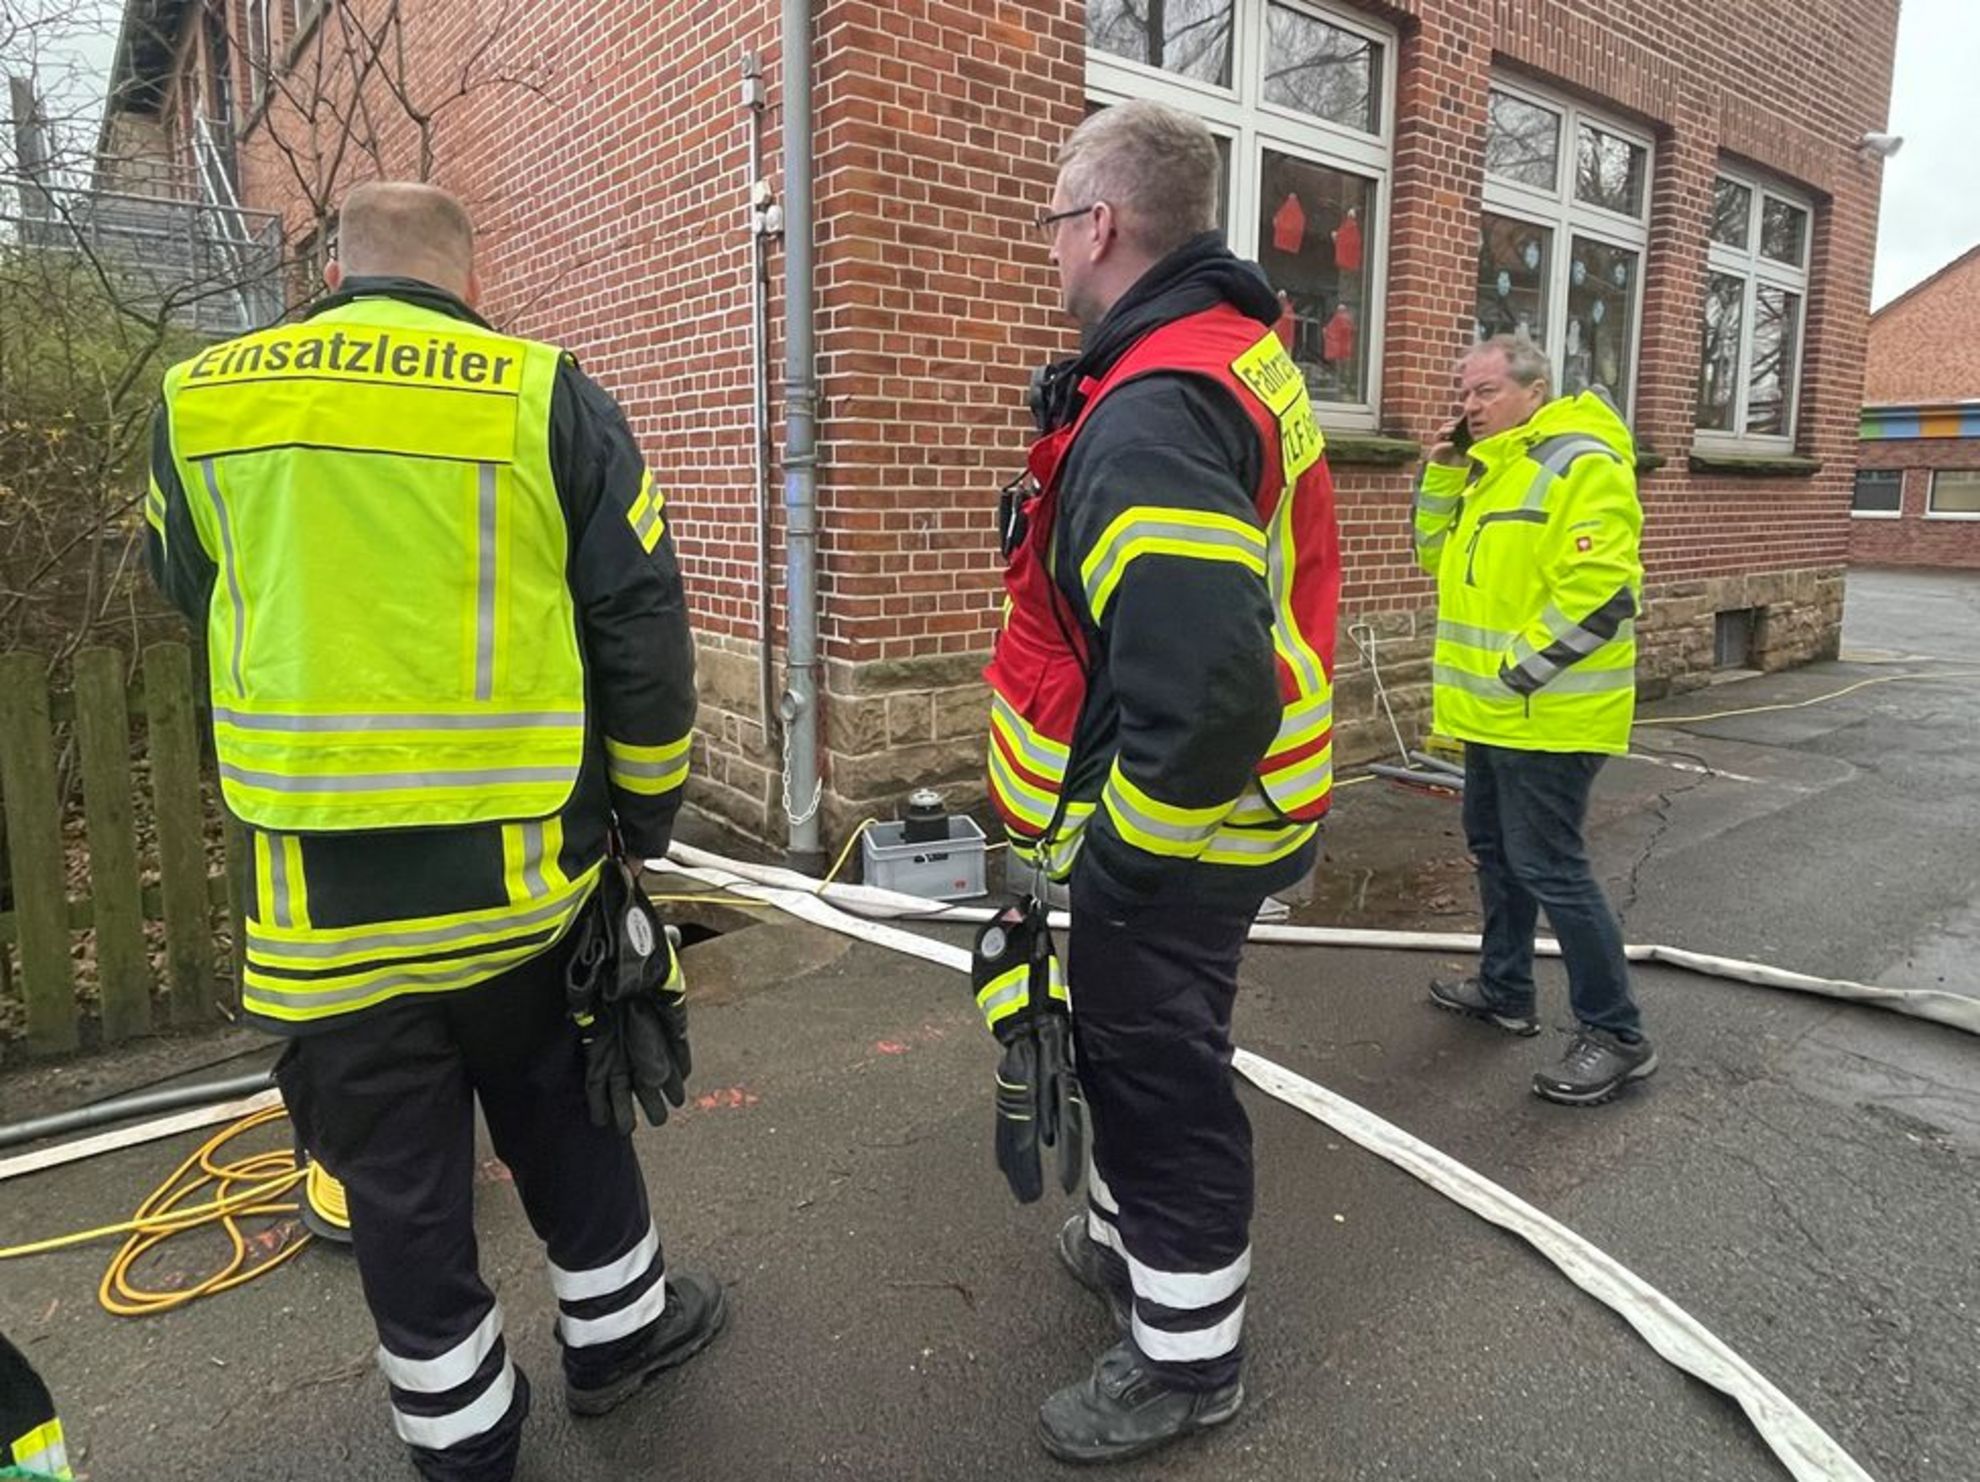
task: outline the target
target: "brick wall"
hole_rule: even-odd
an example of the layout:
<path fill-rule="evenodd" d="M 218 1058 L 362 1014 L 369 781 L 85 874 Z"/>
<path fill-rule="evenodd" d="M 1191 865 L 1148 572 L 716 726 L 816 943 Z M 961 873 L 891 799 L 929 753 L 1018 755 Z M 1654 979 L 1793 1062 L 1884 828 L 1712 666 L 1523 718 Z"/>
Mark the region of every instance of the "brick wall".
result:
<path fill-rule="evenodd" d="M 1574 94 L 1647 128 L 1657 139 L 1636 401 L 1639 440 L 1667 461 L 1642 479 L 1651 602 L 1642 637 L 1650 689 L 1702 682 L 1718 607 L 1760 606 L 1763 662 L 1775 666 L 1833 651 L 1840 609 L 1880 166 L 1852 146 L 1885 119 L 1898 0 L 1680 0 L 1655 8 L 1630 0 L 1371 0 L 1351 8 L 1396 28 L 1397 78 L 1381 417 L 1384 432 L 1421 442 L 1451 415 L 1451 365 L 1470 332 L 1488 81 L 1496 67 Z M 1054 148 L 1083 112 L 1084 10 L 1080 0 L 820 0 L 815 8 L 821 524 L 828 834 L 929 778 L 977 795 L 982 693 L 974 677 L 993 632 L 998 595 L 989 519 L 997 486 L 1017 467 L 1027 431 L 1022 395 L 1031 366 L 1071 347 L 1045 251 L 1027 224 L 1050 190 Z M 478 53 L 482 8 L 460 0 L 401 0 L 423 98 L 446 99 L 465 65 L 532 82 L 478 85 L 442 108 L 426 141 L 432 176 L 466 197 L 484 226 L 493 315 L 511 327 L 567 343 L 623 402 L 668 494 L 701 637 L 706 717 L 694 798 L 747 830 L 779 835 L 778 777 L 757 710 L 757 632 L 743 112 L 735 100 L 739 52 L 760 47 L 772 96 L 765 137 L 774 146 L 780 69 L 771 3 L 515 7 L 512 31 Z M 1817 203 L 1797 451 L 1816 471 L 1738 477 L 1690 468 L 1707 206 L 1722 154 L 1795 183 Z M 1347 576 L 1339 696 L 1343 761 L 1386 745 L 1366 650 L 1372 649 L 1406 729 L 1415 729 L 1426 697 L 1430 586 L 1407 557 L 1409 468 L 1336 458 Z M 340 182 L 421 168 L 421 133 L 386 108 Z M 306 191 L 274 153 L 267 123 L 250 132 L 249 199 L 307 215 Z M 338 0 L 375 16 L 375 0 Z"/>
<path fill-rule="evenodd" d="M 1980 569 L 1980 520 L 1929 518 L 1926 514 L 1932 475 L 1938 469 L 1980 470 L 1980 439 L 1899 439 L 1864 442 L 1860 465 L 1866 469 L 1902 469 L 1902 509 L 1898 518 L 1856 518 L 1851 520 L 1849 553 L 1852 564 Z"/>
<path fill-rule="evenodd" d="M 1864 398 L 1867 404 L 1980 401 L 1980 247 L 1974 248 L 1878 311 L 1870 321 Z"/>

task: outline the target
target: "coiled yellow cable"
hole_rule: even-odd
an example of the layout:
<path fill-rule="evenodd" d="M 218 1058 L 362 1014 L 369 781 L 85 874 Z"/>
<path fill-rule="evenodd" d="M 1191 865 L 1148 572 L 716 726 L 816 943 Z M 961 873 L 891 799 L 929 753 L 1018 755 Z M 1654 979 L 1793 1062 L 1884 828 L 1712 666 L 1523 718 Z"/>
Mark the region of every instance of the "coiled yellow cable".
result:
<path fill-rule="evenodd" d="M 204 1296 L 235 1288 L 295 1256 L 312 1238 L 291 1217 L 299 1212 L 297 1203 L 283 1199 L 307 1176 L 287 1147 L 222 1161 L 221 1151 L 232 1139 L 285 1117 L 283 1109 L 274 1106 L 225 1127 L 181 1163 L 171 1176 L 148 1196 L 129 1220 L 0 1250 L 0 1260 L 30 1256 L 120 1235 L 126 1239 L 106 1269 L 97 1291 L 101 1305 L 116 1316 L 141 1316 L 172 1310 Z M 133 1281 L 132 1270 L 142 1258 L 174 1236 L 216 1224 L 232 1247 L 227 1263 L 204 1279 L 167 1289 L 147 1289 Z M 323 1202 L 344 1216 L 342 1189 L 326 1178 L 319 1185 Z M 259 1229 L 244 1230 L 242 1221 L 271 1220 Z M 210 1190 L 214 1196 L 204 1202 L 190 1202 Z"/>

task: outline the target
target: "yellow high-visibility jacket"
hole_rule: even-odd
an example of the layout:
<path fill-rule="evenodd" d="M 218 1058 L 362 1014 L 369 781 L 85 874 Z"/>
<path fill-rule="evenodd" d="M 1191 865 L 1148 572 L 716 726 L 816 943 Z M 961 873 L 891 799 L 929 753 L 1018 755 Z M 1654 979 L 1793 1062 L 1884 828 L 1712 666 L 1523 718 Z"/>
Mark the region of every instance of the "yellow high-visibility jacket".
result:
<path fill-rule="evenodd" d="M 615 406 L 556 347 L 497 334 L 444 293 L 400 280 L 361 280 L 302 320 L 210 348 L 169 371 L 155 428 L 149 517 L 153 568 L 165 590 L 206 633 L 215 746 L 226 807 L 249 828 L 255 885 L 246 921 L 244 1007 L 272 1025 L 295 1028 L 369 1009 L 400 995 L 471 987 L 554 944 L 588 897 L 613 824 L 637 853 L 664 852 L 686 776 L 695 709 L 692 644 L 662 501 Z"/>
<path fill-rule="evenodd" d="M 1438 620 L 1434 662 L 1434 704 L 1436 729 L 1459 739 L 1524 750 L 1621 754 L 1628 746 L 1635 701 L 1635 620 L 1641 610 L 1640 510 L 1631 435 L 1606 399 L 1585 391 L 1547 403 L 1527 423 L 1471 445 L 1468 468 L 1425 463 L 1413 506 L 1414 545 L 1419 563 L 1438 578 Z"/>

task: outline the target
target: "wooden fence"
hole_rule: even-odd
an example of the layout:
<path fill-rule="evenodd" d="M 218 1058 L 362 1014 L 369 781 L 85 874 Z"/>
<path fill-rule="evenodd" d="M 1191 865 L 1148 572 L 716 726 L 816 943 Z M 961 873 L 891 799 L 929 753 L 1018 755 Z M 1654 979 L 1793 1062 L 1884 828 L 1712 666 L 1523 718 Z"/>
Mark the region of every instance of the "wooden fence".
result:
<path fill-rule="evenodd" d="M 140 685 L 125 687 L 126 656 L 111 649 L 87 649 L 75 655 L 71 692 L 51 695 L 45 658 L 29 653 L 0 654 L 0 800 L 4 801 L 4 847 L 0 847 L 0 876 L 12 880 L 12 909 L 0 913 L 0 997 L 25 1004 L 25 1048 L 30 1055 L 60 1054 L 83 1046 L 86 1010 L 77 993 L 75 934 L 93 930 L 99 1037 L 108 1044 L 153 1030 L 156 981 L 146 938 L 146 922 L 163 922 L 165 1015 L 173 1027 L 203 1023 L 237 1003 L 238 964 L 216 964 L 215 909 L 229 909 L 237 955 L 241 928 L 227 866 L 210 869 L 201 781 L 204 742 L 193 656 L 185 643 L 162 642 L 143 650 Z M 58 737 L 71 746 L 81 785 L 87 848 L 86 890 L 72 899 L 58 772 Z M 136 823 L 134 761 L 147 759 L 154 845 L 146 862 L 158 883 L 145 886 Z M 228 824 L 226 856 L 240 860 L 239 830 Z M 134 745 L 132 715 L 145 718 L 143 747 Z"/>

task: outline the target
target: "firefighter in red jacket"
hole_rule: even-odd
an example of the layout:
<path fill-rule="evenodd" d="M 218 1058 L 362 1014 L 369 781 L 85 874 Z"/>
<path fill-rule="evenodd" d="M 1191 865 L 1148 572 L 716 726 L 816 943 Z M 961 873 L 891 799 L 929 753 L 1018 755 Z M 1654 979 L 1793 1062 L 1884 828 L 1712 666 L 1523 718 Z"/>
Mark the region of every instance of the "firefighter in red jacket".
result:
<path fill-rule="evenodd" d="M 1213 138 L 1197 119 L 1136 101 L 1094 114 L 1066 142 L 1050 210 L 1040 215 L 1071 315 L 1083 326 L 1082 353 L 1040 375 L 1033 391 L 1041 435 L 1028 460 L 1035 491 L 1006 521 L 1008 615 L 987 673 L 993 691 L 989 783 L 1021 868 L 1071 883 L 1072 923 L 1068 964 L 1077 1065 L 1093 1128 L 1087 1209 L 1061 1231 L 1059 1253 L 1077 1278 L 1106 1298 L 1125 1331 L 1084 1381 L 1050 1397 L 1039 1416 L 1044 1445 L 1063 1460 L 1102 1461 L 1137 1455 L 1238 1411 L 1253 1188 L 1250 1129 L 1233 1084 L 1230 1025 L 1241 946 L 1263 898 L 1309 872 L 1331 791 L 1331 670 L 1339 575 L 1332 488 L 1303 376 L 1271 328 L 1282 307 L 1258 269 L 1233 257 L 1214 228 L 1221 167 Z"/>

